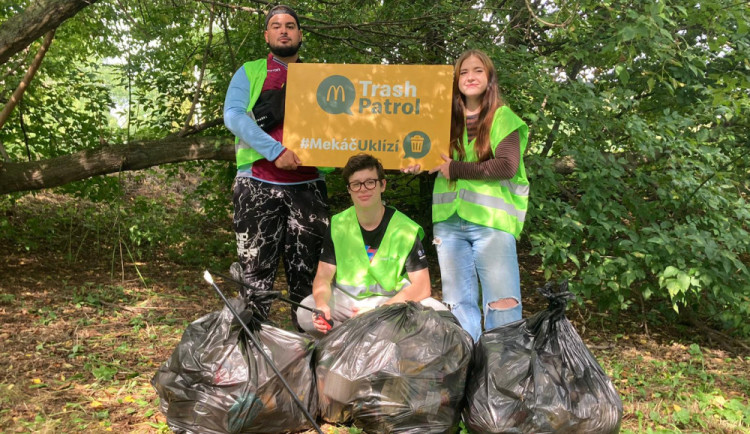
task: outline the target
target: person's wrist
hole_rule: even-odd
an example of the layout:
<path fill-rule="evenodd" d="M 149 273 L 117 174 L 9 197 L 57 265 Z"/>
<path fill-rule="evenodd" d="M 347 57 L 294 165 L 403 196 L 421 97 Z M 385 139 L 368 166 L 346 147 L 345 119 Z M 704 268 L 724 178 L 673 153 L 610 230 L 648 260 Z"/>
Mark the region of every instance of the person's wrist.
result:
<path fill-rule="evenodd" d="M 284 147 L 277 157 L 274 160 L 274 162 L 281 158 L 287 151 L 287 148 Z"/>

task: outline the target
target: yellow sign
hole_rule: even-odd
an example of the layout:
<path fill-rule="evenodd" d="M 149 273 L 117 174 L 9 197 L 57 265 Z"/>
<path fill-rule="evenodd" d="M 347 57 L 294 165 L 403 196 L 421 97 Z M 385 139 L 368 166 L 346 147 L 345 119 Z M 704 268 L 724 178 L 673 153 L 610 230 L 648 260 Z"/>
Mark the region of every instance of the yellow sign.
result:
<path fill-rule="evenodd" d="M 442 163 L 441 153 L 448 154 L 450 125 L 453 67 L 446 65 L 360 65 L 292 63 L 288 70 L 283 140 L 285 146 L 297 153 L 304 165 L 313 166 L 343 167 L 351 155 L 369 153 L 380 159 L 386 169 L 397 169 L 420 163 L 424 171 Z"/>

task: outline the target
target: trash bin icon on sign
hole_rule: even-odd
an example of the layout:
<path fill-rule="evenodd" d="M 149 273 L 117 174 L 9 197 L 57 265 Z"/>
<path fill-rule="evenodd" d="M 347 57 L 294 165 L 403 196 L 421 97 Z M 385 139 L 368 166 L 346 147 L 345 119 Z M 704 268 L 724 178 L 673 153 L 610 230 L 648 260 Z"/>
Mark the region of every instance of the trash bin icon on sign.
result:
<path fill-rule="evenodd" d="M 413 131 L 404 138 L 404 149 L 405 153 L 404 158 L 421 158 L 428 154 L 431 146 L 431 142 L 428 135 L 421 131 Z"/>

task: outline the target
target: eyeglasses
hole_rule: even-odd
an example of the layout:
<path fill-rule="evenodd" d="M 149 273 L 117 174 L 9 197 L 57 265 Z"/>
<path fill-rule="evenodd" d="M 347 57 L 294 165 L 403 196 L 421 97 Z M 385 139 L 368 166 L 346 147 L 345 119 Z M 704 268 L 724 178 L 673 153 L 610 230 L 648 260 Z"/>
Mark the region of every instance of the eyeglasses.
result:
<path fill-rule="evenodd" d="M 366 190 L 370 190 L 374 189 L 377 184 L 379 183 L 380 179 L 368 179 L 363 182 L 359 182 L 357 181 L 347 184 L 348 189 L 353 192 L 357 192 L 361 190 L 364 185 Z"/>

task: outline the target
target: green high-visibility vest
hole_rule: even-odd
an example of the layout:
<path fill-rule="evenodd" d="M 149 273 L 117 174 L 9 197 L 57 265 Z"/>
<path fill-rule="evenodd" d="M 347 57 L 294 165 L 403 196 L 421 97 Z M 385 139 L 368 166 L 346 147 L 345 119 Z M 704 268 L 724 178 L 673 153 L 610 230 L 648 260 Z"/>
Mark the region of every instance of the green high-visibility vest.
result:
<path fill-rule="evenodd" d="M 267 76 L 267 59 L 263 58 L 254 61 L 246 62 L 243 66 L 250 84 L 250 94 L 249 103 L 246 112 L 251 112 L 261 93 L 263 85 Z M 256 161 L 265 158 L 248 144 L 236 137 L 235 140 L 236 162 L 238 170 L 246 169 Z"/>
<path fill-rule="evenodd" d="M 408 283 L 406 273 L 401 274 L 407 258 L 413 247 L 417 234 L 421 239 L 425 233 L 420 226 L 399 211 L 395 211 L 389 223 L 379 247 L 372 260 L 369 260 L 354 206 L 346 210 L 333 216 L 331 220 L 331 233 L 336 259 L 336 272 L 334 285 L 354 298 L 361 299 L 373 296 L 393 296 Z"/>
<path fill-rule="evenodd" d="M 254 61 L 246 62 L 243 66 L 250 85 L 250 89 L 249 102 L 245 112 L 252 114 L 252 109 L 259 98 L 262 90 L 263 85 L 267 77 L 267 58 L 263 58 Z M 248 144 L 236 137 L 235 138 L 236 163 L 238 170 L 242 170 L 251 166 L 254 162 L 264 158 L 263 156 Z M 333 167 L 318 167 L 318 170 L 323 173 L 329 173 L 333 171 Z"/>
<path fill-rule="evenodd" d="M 472 180 L 458 179 L 450 182 L 439 173 L 435 181 L 433 193 L 432 218 L 434 223 L 446 220 L 457 213 L 459 217 L 476 224 L 490 227 L 510 233 L 517 239 L 522 230 L 528 205 L 529 185 L 522 156 L 526 148 L 528 140 L 528 126 L 508 106 L 502 106 L 495 112 L 490 133 L 490 140 L 493 156 L 498 144 L 510 133 L 517 130 L 520 138 L 520 156 L 518 170 L 511 180 Z M 476 162 L 478 158 L 474 150 L 475 139 L 469 142 L 466 130 L 464 130 L 463 143 L 467 162 Z M 459 156 L 454 155 L 454 160 Z"/>

